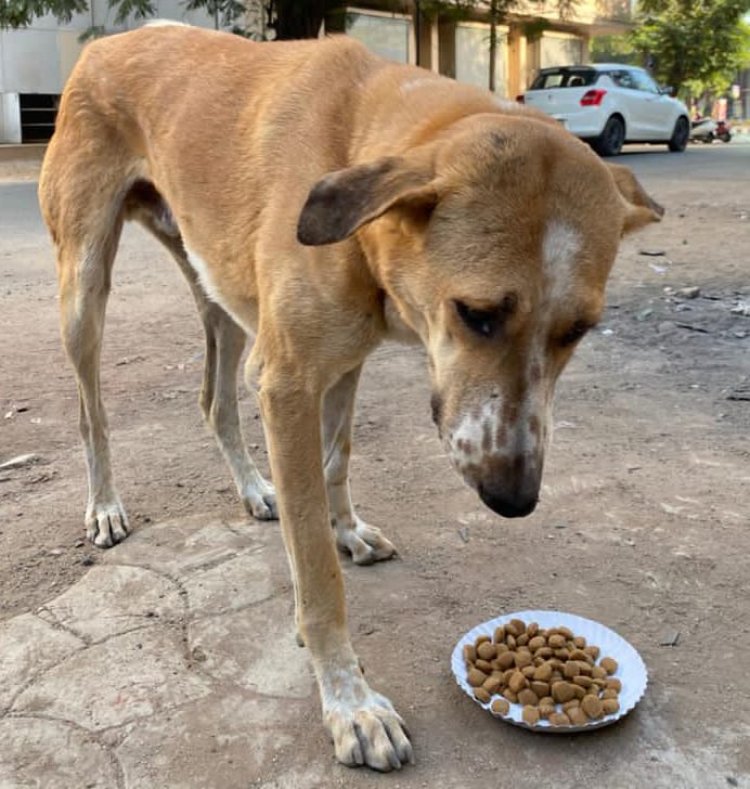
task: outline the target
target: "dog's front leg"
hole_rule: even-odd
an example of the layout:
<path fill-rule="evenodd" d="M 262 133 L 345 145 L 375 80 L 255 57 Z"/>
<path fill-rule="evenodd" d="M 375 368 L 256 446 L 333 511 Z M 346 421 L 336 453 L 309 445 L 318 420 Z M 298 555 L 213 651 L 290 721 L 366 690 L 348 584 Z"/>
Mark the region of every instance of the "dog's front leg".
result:
<path fill-rule="evenodd" d="M 324 720 L 333 738 L 337 759 L 350 766 L 365 764 L 377 770 L 387 771 L 413 760 L 412 749 L 402 721 L 387 698 L 373 691 L 365 681 L 350 641 L 347 628 L 343 578 L 329 521 L 322 456 L 321 424 L 323 387 L 299 382 L 299 372 L 277 370 L 266 368 L 261 384 L 260 399 L 270 452 L 272 471 L 276 484 L 282 531 L 295 583 L 298 630 L 310 651 L 321 694 Z"/>
<path fill-rule="evenodd" d="M 325 393 L 323 412 L 324 466 L 331 523 L 336 533 L 337 544 L 340 549 L 350 553 L 355 564 L 366 565 L 392 558 L 396 553 L 395 547 L 382 533 L 380 529 L 365 522 L 355 513 L 351 499 L 348 471 L 351 448 L 351 436 L 355 397 L 361 366 L 348 372 Z"/>

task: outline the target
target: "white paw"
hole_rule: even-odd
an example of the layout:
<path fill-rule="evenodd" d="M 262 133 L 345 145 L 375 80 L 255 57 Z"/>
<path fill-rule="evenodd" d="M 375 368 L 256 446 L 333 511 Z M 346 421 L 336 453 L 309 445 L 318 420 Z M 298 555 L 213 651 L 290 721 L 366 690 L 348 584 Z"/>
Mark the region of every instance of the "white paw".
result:
<path fill-rule="evenodd" d="M 258 479 L 246 487 L 242 493 L 243 502 L 247 511 L 258 520 L 274 520 L 278 519 L 278 513 L 275 488 L 270 482 L 259 476 Z"/>
<path fill-rule="evenodd" d="M 109 548 L 124 540 L 130 532 L 130 528 L 125 510 L 118 498 L 116 500 L 107 504 L 96 504 L 90 503 L 87 509 L 85 520 L 87 536 L 88 540 L 98 547 L 103 548 Z"/>
<path fill-rule="evenodd" d="M 383 772 L 400 769 L 403 764 L 414 763 L 413 750 L 404 723 L 387 698 L 371 689 L 359 673 L 355 672 L 340 672 L 336 678 L 324 677 L 323 705 L 324 721 L 333 739 L 336 757 L 342 763 L 349 766 L 359 766 L 364 765 Z"/>
<path fill-rule="evenodd" d="M 397 553 L 395 546 L 384 536 L 379 528 L 370 525 L 354 515 L 354 524 L 343 524 L 339 522 L 334 523 L 337 545 L 339 549 L 350 554 L 355 564 L 362 565 L 369 565 L 375 562 L 393 558 Z"/>

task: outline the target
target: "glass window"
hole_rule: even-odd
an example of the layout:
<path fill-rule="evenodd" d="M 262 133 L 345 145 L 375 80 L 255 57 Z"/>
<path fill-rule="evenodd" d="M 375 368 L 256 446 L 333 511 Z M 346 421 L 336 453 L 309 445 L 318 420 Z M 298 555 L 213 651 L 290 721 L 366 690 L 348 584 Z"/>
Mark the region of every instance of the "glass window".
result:
<path fill-rule="evenodd" d="M 632 89 L 636 89 L 636 84 L 634 78 L 628 71 L 621 71 L 617 72 L 613 72 L 609 75 L 614 83 L 621 88 Z"/>
<path fill-rule="evenodd" d="M 547 69 L 539 73 L 531 86 L 531 90 L 556 88 L 577 87 L 586 87 L 595 84 L 598 78 L 596 70 L 583 68 L 567 69 L 561 68 L 559 69 Z"/>
<path fill-rule="evenodd" d="M 647 92 L 654 93 L 658 93 L 658 87 L 654 81 L 646 72 L 640 71 L 632 71 L 631 73 L 634 81 L 636 89 Z"/>
<path fill-rule="evenodd" d="M 490 27 L 486 25 L 477 25 L 457 24 L 455 35 L 455 76 L 458 81 L 473 84 L 486 89 L 489 85 L 490 55 L 489 51 L 490 41 Z M 495 61 L 495 83 L 496 91 L 505 94 L 505 77 L 504 70 L 506 37 L 504 32 L 497 31 L 497 47 Z"/>
<path fill-rule="evenodd" d="M 567 66 L 581 63 L 583 59 L 583 43 L 581 39 L 573 36 L 566 36 L 545 34 L 541 37 L 540 66 L 544 68 L 555 66 Z"/>
<path fill-rule="evenodd" d="M 359 40 L 372 51 L 378 55 L 387 59 L 403 63 L 409 62 L 410 20 L 401 18 L 375 15 L 356 12 L 351 12 L 346 14 L 346 30 L 349 35 Z"/>

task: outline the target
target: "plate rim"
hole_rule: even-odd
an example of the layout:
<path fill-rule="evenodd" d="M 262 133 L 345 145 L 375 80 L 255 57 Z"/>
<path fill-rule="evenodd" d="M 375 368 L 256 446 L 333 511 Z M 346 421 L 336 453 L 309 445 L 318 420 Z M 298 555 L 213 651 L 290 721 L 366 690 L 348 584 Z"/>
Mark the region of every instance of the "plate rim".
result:
<path fill-rule="evenodd" d="M 613 629 L 596 620 L 567 612 L 549 609 L 527 609 L 497 616 L 476 625 L 461 636 L 456 643 L 451 653 L 451 670 L 458 686 L 473 701 L 490 714 L 492 718 L 536 733 L 567 734 L 591 731 L 616 723 L 632 711 L 643 697 L 648 686 L 648 670 L 643 659 L 637 649 L 626 639 Z M 582 622 L 602 629 L 632 653 L 641 680 L 640 687 L 635 689 L 636 694 L 627 706 L 599 720 L 576 726 L 552 726 L 544 720 L 532 727 L 521 719 L 515 720 L 510 714 L 505 716 L 497 715 L 491 712 L 489 703 L 484 703 L 475 697 L 466 679 L 465 662 L 463 658 L 463 646 L 468 643 L 472 643 L 476 637 L 482 633 L 477 631 L 491 630 L 516 618 L 528 622 L 537 619 L 539 615 L 561 617 Z M 520 710 L 520 705 L 511 703 L 511 711 L 516 707 Z M 457 666 L 462 668 L 463 676 L 459 676 Z M 559 625 L 566 626 L 566 622 L 560 620 Z"/>

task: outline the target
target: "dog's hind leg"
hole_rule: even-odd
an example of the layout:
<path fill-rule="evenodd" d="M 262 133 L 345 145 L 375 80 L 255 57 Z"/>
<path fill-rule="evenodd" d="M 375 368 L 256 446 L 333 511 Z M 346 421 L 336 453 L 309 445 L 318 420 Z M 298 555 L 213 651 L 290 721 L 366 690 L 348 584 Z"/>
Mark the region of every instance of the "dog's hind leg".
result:
<path fill-rule="evenodd" d="M 237 371 L 246 342 L 246 334 L 219 305 L 208 302 L 200 308 L 206 336 L 206 358 L 201 396 L 201 407 L 206 421 L 211 427 L 232 474 L 239 494 L 247 511 L 259 520 L 270 520 L 278 518 L 274 486 L 264 478 L 248 454 L 242 435 L 237 400 Z"/>
<path fill-rule="evenodd" d="M 91 211 L 88 224 L 66 223 L 56 229 L 62 337 L 67 354 L 75 369 L 79 396 L 79 426 L 84 445 L 88 475 L 88 498 L 85 521 L 88 539 L 99 547 L 109 547 L 123 540 L 129 532 L 127 515 L 116 490 L 111 469 L 107 418 L 101 397 L 100 360 L 106 304 L 111 285 L 111 270 L 122 225 L 119 207 L 114 201 L 107 211 Z"/>
<path fill-rule="evenodd" d="M 239 494 L 247 511 L 259 520 L 277 519 L 275 489 L 261 474 L 250 457 L 244 444 L 240 423 L 237 398 L 237 371 L 246 342 L 246 333 L 226 312 L 222 307 L 208 298 L 190 262 L 178 229 L 166 204 L 156 190 L 148 183 L 138 182 L 128 195 L 127 208 L 129 217 L 138 221 L 158 239 L 171 253 L 189 284 L 204 327 L 206 346 L 203 382 L 200 397 L 201 410 L 207 423 L 211 428 L 230 469 Z"/>
<path fill-rule="evenodd" d="M 344 375 L 325 395 L 323 413 L 324 465 L 331 523 L 336 533 L 337 548 L 350 553 L 355 564 L 364 565 L 391 558 L 397 553 L 392 543 L 384 537 L 379 529 L 368 524 L 358 517 L 354 511 L 351 499 L 348 470 L 351 447 L 351 433 L 355 397 L 361 366 Z"/>

